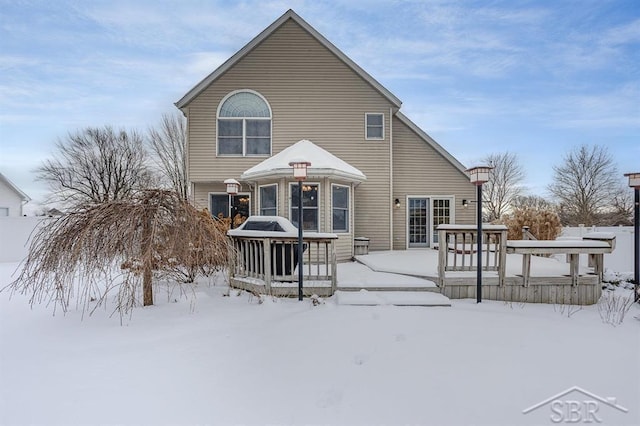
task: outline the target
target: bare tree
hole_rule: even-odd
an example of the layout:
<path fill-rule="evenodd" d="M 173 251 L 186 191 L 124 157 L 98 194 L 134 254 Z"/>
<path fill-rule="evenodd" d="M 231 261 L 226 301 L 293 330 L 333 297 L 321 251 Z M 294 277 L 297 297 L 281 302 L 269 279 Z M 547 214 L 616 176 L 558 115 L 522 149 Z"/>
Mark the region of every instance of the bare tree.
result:
<path fill-rule="evenodd" d="M 127 198 L 136 191 L 149 185 L 151 176 L 146 165 L 146 155 L 142 137 L 134 131 L 130 132 L 123 130 L 114 131 L 112 127 L 106 126 L 102 128 L 87 128 L 68 135 L 67 139 L 58 141 L 56 145 L 57 151 L 52 159 L 46 160 L 36 171 L 38 179 L 47 182 L 51 192 L 49 201 L 58 201 L 65 205 L 76 205 L 87 202 L 100 203 Z"/>
<path fill-rule="evenodd" d="M 484 184 L 483 192 L 485 202 L 484 206 L 485 214 L 487 215 L 486 220 L 491 221 L 498 219 L 504 214 L 509 211 L 515 198 L 521 194 L 523 187 L 520 185 L 525 176 L 516 154 L 507 152 L 500 154 L 491 154 L 484 158 L 483 162 L 493 168 L 488 182 Z"/>
<path fill-rule="evenodd" d="M 565 156 L 563 164 L 554 166 L 554 174 L 553 181 L 548 188 L 549 192 L 555 196 L 560 207 L 560 214 L 564 225 L 573 225 L 584 224 L 589 226 L 598 224 L 598 216 L 612 203 L 612 199 L 619 186 L 619 179 L 616 166 L 606 147 L 581 145 L 571 151 Z"/>
<path fill-rule="evenodd" d="M 199 211 L 172 191 L 149 190 L 139 192 L 127 199 L 88 204 L 77 206 L 69 213 L 54 219 L 46 226 L 40 228 L 32 240 L 28 256 L 17 280 L 9 285 L 9 290 L 30 294 L 32 304 L 43 302 L 52 303 L 64 311 L 68 311 L 72 298 L 86 312 L 106 303 L 109 295 L 115 292 L 116 310 L 123 314 L 135 306 L 141 295 L 144 306 L 153 304 L 153 279 L 182 277 L 181 282 L 190 282 L 199 274 L 208 274 L 227 267 L 233 258 L 233 248 L 224 231 L 207 211 Z"/>
<path fill-rule="evenodd" d="M 158 128 L 149 128 L 148 135 L 152 151 L 155 155 L 156 162 L 161 172 L 161 174 L 173 190 L 183 199 L 188 199 L 188 186 L 186 160 L 186 129 L 185 122 L 182 116 L 178 114 L 164 114 Z"/>
<path fill-rule="evenodd" d="M 547 210 L 552 211 L 555 209 L 555 205 L 546 199 L 542 197 L 535 195 L 526 195 L 524 196 L 518 196 L 513 200 L 512 207 L 514 209 L 520 209 L 531 208 L 537 210 Z"/>

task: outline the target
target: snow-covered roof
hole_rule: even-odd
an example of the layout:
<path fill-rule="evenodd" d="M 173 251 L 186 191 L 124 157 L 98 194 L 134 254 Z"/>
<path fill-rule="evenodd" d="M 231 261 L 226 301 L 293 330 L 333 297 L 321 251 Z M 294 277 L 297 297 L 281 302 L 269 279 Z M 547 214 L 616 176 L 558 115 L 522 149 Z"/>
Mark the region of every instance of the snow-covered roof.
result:
<path fill-rule="evenodd" d="M 287 21 L 291 19 L 299 25 L 320 43 L 335 55 L 350 68 L 392 103 L 395 107 L 400 108 L 401 104 L 400 100 L 365 71 L 292 10 L 290 9 L 285 13 L 240 50 L 209 75 L 200 82 L 179 100 L 175 105 L 181 109 L 187 106 L 190 102 L 227 71 L 279 28 Z"/>
<path fill-rule="evenodd" d="M 30 201 L 32 199 L 28 196 L 14 184 L 5 176 L 0 172 L 0 181 L 4 181 L 6 185 L 18 195 L 19 195 L 22 201 L 26 203 Z"/>
<path fill-rule="evenodd" d="M 308 176 L 331 176 L 345 179 L 350 181 L 361 182 L 366 180 L 366 176 L 358 169 L 308 140 L 302 140 L 288 147 L 279 153 L 267 159 L 245 171 L 241 176 L 241 180 L 252 181 L 262 178 L 280 176 L 292 176 L 292 168 L 288 163 L 302 159 L 310 162 L 311 166 L 308 169 Z"/>

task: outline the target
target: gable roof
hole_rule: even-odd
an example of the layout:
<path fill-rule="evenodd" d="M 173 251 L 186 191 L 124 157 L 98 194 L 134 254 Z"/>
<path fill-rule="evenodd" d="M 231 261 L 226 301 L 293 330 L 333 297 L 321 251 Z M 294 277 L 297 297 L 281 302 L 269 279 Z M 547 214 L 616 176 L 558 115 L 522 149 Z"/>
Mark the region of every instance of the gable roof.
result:
<path fill-rule="evenodd" d="M 447 160 L 462 173 L 466 176 L 468 176 L 467 172 L 467 168 L 425 132 L 402 113 L 399 110 L 395 115 L 399 120 L 410 128 L 414 132 L 419 136 L 429 145 L 437 152 Z"/>
<path fill-rule="evenodd" d="M 32 199 L 28 196 L 22 191 L 5 176 L 0 172 L 0 181 L 2 181 L 21 198 L 21 200 L 25 202 L 28 202 Z"/>
<path fill-rule="evenodd" d="M 290 9 L 264 30 L 235 54 L 195 86 L 178 101 L 174 104 L 181 109 L 185 107 L 196 97 L 215 81 L 279 28 L 288 20 L 290 19 L 297 23 L 321 44 L 334 54 L 357 74 L 398 108 L 401 106 L 401 101 L 353 61 L 292 10 Z"/>
<path fill-rule="evenodd" d="M 255 180 L 261 178 L 280 176 L 292 176 L 292 167 L 288 164 L 293 161 L 300 161 L 300 159 L 312 162 L 308 170 L 308 175 L 333 176 L 340 177 L 351 181 L 360 182 L 366 180 L 366 176 L 358 169 L 308 140 L 301 140 L 296 143 L 286 148 L 279 153 L 268 158 L 247 170 L 239 177 L 243 180 Z"/>

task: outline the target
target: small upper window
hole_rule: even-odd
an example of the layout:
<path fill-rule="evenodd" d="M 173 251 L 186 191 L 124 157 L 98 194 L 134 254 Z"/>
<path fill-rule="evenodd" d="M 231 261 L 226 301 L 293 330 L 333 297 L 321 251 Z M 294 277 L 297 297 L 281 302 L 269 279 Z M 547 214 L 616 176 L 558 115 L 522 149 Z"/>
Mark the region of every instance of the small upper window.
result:
<path fill-rule="evenodd" d="M 379 140 L 384 139 L 384 114 L 365 113 L 366 139 L 372 139 Z"/>
<path fill-rule="evenodd" d="M 271 110 L 266 101 L 256 93 L 249 91 L 240 91 L 232 94 L 224 99 L 218 110 L 218 136 L 217 151 L 218 155 L 235 155 L 246 156 L 271 154 Z"/>

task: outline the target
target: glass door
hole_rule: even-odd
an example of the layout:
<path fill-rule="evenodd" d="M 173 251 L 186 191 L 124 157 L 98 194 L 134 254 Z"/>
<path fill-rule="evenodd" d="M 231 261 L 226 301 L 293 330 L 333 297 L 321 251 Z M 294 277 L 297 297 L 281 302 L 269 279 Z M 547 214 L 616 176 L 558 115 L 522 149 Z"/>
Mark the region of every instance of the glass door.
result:
<path fill-rule="evenodd" d="M 429 198 L 408 198 L 408 247 L 429 247 Z"/>

